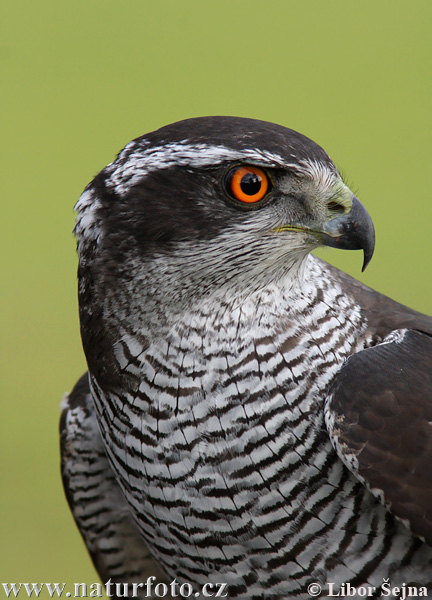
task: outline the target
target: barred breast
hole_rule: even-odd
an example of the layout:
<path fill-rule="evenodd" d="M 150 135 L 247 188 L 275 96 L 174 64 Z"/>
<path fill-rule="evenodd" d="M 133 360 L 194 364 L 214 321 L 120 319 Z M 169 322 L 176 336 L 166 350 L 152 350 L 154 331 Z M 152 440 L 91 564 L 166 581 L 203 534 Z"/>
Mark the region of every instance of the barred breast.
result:
<path fill-rule="evenodd" d="M 119 392 L 104 393 L 95 378 L 91 379 L 100 428 L 110 462 L 146 542 L 162 569 L 170 576 L 192 582 L 221 581 L 229 584 L 230 598 L 305 598 L 308 583 L 335 580 L 380 585 L 392 562 L 417 551 L 416 543 L 342 464 L 332 448 L 323 421 L 324 392 L 348 355 L 373 342 L 366 336 L 366 324 L 353 300 L 333 281 L 315 276 L 321 265 L 310 258 L 301 294 L 285 296 L 280 287 L 269 287 L 239 305 L 203 302 L 172 322 L 165 335 L 142 343 L 143 335 L 124 325 L 115 348 L 117 366 L 130 384 Z M 403 567 L 395 577 L 404 577 Z"/>

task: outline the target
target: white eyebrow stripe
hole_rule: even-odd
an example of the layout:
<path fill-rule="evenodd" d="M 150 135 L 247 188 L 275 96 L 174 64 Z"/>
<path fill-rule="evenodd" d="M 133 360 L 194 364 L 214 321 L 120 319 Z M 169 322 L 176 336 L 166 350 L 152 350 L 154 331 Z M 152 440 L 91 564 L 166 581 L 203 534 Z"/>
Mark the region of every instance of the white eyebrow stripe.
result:
<path fill-rule="evenodd" d="M 309 160 L 301 160 L 297 166 L 297 171 L 300 173 L 309 177 L 316 183 L 317 187 L 321 190 L 331 189 L 335 185 L 336 181 L 340 180 L 340 176 L 335 166 L 333 165 L 334 170 L 324 163 L 316 160 Z"/>
<path fill-rule="evenodd" d="M 106 185 L 115 191 L 118 195 L 125 196 L 132 186 L 145 177 L 150 172 L 175 166 L 196 168 L 214 165 L 230 160 L 247 161 L 270 167 L 293 169 L 298 173 L 313 180 L 322 193 L 327 193 L 340 177 L 335 167 L 317 160 L 297 159 L 294 153 L 287 155 L 296 162 L 289 162 L 278 154 L 255 149 L 234 150 L 227 147 L 203 144 L 190 144 L 186 141 L 157 146 L 149 148 L 146 140 L 134 140 L 126 145 L 115 160 L 104 169 Z M 98 243 L 102 236 L 101 218 L 98 214 L 101 207 L 101 202 L 91 184 L 88 185 L 75 206 L 78 214 L 74 231 L 80 243 L 87 243 L 92 240 Z"/>
<path fill-rule="evenodd" d="M 138 143 L 128 144 L 115 161 L 106 168 L 108 176 L 105 184 L 114 189 L 117 194 L 125 195 L 130 188 L 152 171 L 169 168 L 173 166 L 198 168 L 218 164 L 224 161 L 234 160 L 249 161 L 273 167 L 287 167 L 298 168 L 298 161 L 289 165 L 280 155 L 254 149 L 233 150 L 224 146 L 220 146 L 201 144 L 190 144 L 186 141 L 157 146 L 146 150 Z M 292 158 L 296 158 L 293 153 Z"/>

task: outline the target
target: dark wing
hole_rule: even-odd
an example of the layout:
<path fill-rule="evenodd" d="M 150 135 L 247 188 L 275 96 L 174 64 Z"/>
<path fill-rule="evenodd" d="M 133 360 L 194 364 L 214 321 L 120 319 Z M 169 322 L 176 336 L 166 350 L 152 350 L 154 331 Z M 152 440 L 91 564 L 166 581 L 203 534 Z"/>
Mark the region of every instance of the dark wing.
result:
<path fill-rule="evenodd" d="M 409 525 L 412 531 L 432 545 L 432 318 L 408 308 L 375 291 L 328 264 L 329 273 L 353 299 L 367 320 L 367 337 L 373 339 L 373 346 L 351 356 L 336 377 L 328 394 L 325 407 L 326 424 L 333 444 L 339 456 L 348 467 L 389 509 L 394 515 Z"/>
<path fill-rule="evenodd" d="M 387 507 L 394 515 L 405 522 L 413 532 L 432 546 L 432 338 L 430 334 L 420 331 L 403 329 L 390 334 L 385 342 L 356 353 L 349 358 L 333 383 L 326 404 L 326 422 L 333 444 L 344 463 Z"/>
<path fill-rule="evenodd" d="M 149 552 L 132 518 L 127 504 L 116 481 L 105 454 L 98 428 L 90 394 L 87 373 L 77 383 L 71 394 L 64 401 L 60 425 L 61 447 L 61 466 L 64 489 L 73 515 L 97 570 L 104 584 L 108 581 L 125 583 L 130 581 L 145 582 L 148 576 L 154 576 L 159 580 L 165 579 Z"/>

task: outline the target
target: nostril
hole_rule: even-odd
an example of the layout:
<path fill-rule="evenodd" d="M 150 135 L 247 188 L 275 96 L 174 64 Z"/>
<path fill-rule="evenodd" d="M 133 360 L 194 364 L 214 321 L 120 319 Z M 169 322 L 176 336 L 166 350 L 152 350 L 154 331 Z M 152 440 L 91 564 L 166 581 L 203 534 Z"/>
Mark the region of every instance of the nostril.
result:
<path fill-rule="evenodd" d="M 327 206 L 330 211 L 330 212 L 338 214 L 345 214 L 345 207 L 341 204 L 333 200 L 327 203 Z"/>

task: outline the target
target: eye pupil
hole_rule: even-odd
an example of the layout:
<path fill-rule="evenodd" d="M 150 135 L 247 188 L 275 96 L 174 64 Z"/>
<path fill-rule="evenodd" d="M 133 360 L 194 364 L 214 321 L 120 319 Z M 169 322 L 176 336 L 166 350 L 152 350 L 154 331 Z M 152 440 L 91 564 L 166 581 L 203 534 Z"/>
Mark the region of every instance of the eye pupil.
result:
<path fill-rule="evenodd" d="M 242 191 L 246 194 L 250 196 L 256 195 L 260 191 L 262 183 L 262 179 L 257 174 L 253 173 L 247 173 L 242 177 L 240 185 Z"/>

